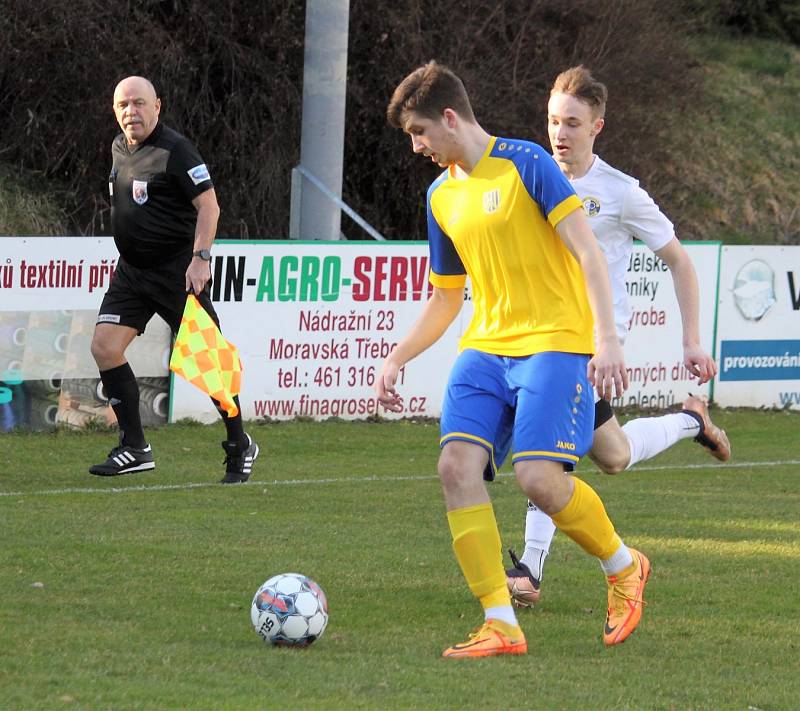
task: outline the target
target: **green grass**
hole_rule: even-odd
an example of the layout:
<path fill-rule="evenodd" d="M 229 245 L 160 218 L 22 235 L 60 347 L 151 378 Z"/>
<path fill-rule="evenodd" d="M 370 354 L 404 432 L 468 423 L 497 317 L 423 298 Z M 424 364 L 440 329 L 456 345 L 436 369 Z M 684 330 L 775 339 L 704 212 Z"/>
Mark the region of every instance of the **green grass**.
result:
<path fill-rule="evenodd" d="M 113 445 L 113 435 L 104 432 L 0 435 L 0 551 L 0 697 L 3 708 L 224 709 L 282 708 L 445 709 L 528 708 L 561 709 L 792 709 L 800 692 L 799 620 L 796 601 L 800 547 L 798 476 L 800 416 L 784 412 L 739 411 L 715 415 L 731 436 L 735 453 L 731 466 L 719 465 L 692 442 L 683 442 L 635 471 L 609 478 L 584 465 L 580 471 L 599 492 L 625 540 L 647 552 L 654 565 L 644 620 L 634 636 L 622 646 L 605 650 L 601 641 L 606 589 L 598 566 L 561 534 L 554 542 L 539 606 L 519 615 L 531 647 L 527 657 L 445 661 L 438 654 L 480 621 L 480 611 L 454 563 L 436 470 L 438 426 L 430 423 L 282 423 L 249 428 L 264 449 L 250 484 L 230 487 L 215 485 L 222 472 L 221 427 L 178 425 L 150 431 L 159 467 L 155 472 L 103 481 L 84 472 Z M 324 637 L 308 650 L 276 649 L 260 643 L 248 620 L 253 591 L 270 575 L 287 571 L 300 571 L 316 579 L 329 595 L 331 618 Z M 525 503 L 512 477 L 504 474 L 491 488 L 504 543 L 520 549 Z"/>

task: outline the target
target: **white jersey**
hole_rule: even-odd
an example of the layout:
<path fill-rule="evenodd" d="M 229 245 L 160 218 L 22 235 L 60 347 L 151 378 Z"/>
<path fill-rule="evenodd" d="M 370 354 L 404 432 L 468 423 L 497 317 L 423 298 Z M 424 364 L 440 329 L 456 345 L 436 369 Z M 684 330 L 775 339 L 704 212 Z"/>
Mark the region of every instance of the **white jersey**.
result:
<path fill-rule="evenodd" d="M 674 236 L 674 226 L 660 210 L 648 193 L 640 187 L 637 180 L 612 167 L 595 155 L 593 164 L 585 175 L 570 181 L 582 202 L 590 225 L 607 260 L 614 304 L 614 315 L 617 332 L 622 344 L 626 339 L 630 317 L 626 278 L 634 238 L 641 240 L 654 252 L 666 246 Z"/>

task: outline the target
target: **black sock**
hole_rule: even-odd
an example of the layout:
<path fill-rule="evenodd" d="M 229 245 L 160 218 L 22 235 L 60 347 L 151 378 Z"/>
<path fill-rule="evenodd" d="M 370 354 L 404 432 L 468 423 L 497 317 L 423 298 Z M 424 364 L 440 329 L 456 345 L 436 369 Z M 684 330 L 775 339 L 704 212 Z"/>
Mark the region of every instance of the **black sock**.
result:
<path fill-rule="evenodd" d="M 243 428 L 243 424 L 239 399 L 237 394 L 233 399 L 239 411 L 235 417 L 230 417 L 225 410 L 221 407 L 219 402 L 212 398 L 212 401 L 217 409 L 225 425 L 227 434 L 227 440 L 243 446 L 247 444 L 247 438 Z"/>
<path fill-rule="evenodd" d="M 681 412 L 688 415 L 697 421 L 699 428 L 698 433 L 695 438 L 696 441 L 700 441 L 704 434 L 704 422 L 702 417 L 697 413 L 693 411 L 684 409 Z"/>
<path fill-rule="evenodd" d="M 121 433 L 122 444 L 141 449 L 147 445 L 142 427 L 139 409 L 139 388 L 135 376 L 127 362 L 122 365 L 105 371 L 100 371 L 100 377 L 103 384 L 106 396 L 116 416 Z"/>

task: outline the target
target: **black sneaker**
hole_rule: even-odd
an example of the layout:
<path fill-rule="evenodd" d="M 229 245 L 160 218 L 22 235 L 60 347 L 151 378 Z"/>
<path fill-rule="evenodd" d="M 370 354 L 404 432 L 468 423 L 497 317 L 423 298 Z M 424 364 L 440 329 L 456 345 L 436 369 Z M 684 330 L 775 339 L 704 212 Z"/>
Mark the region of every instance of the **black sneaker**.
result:
<path fill-rule="evenodd" d="M 116 476 L 139 471 L 153 470 L 155 466 L 152 450 L 149 444 L 141 449 L 121 444 L 110 451 L 106 461 L 101 464 L 97 464 L 89 468 L 89 473 L 100 476 Z"/>
<path fill-rule="evenodd" d="M 253 441 L 249 435 L 246 435 L 248 444 L 244 449 L 237 443 L 229 441 L 223 441 L 222 446 L 226 453 L 226 457 L 223 463 L 226 465 L 226 473 L 220 483 L 226 484 L 246 482 L 250 477 L 253 463 L 258 456 L 260 450 L 258 445 Z"/>

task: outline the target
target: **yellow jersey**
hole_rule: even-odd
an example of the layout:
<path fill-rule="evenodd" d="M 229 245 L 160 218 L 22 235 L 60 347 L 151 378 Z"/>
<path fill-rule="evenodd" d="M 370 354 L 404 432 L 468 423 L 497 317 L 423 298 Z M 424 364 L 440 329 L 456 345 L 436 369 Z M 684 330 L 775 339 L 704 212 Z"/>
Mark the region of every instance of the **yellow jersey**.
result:
<path fill-rule="evenodd" d="M 429 188 L 427 196 L 428 231 L 430 255 L 430 280 L 434 287 L 463 288 L 469 275 L 475 314 L 460 341 L 460 351 L 469 348 L 500 355 L 523 356 L 546 351 L 593 354 L 593 321 L 581 268 L 554 228 L 571 211 L 582 208 L 582 202 L 549 153 L 537 144 L 521 140 L 493 137 L 469 176 L 460 178 L 452 165 Z"/>

